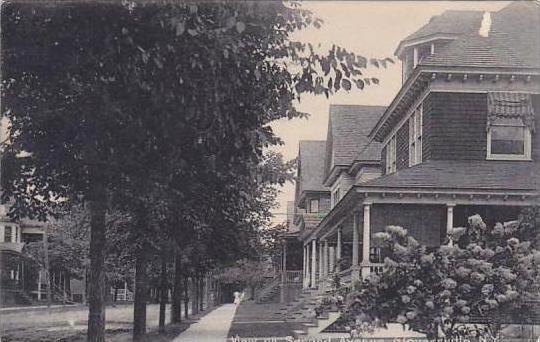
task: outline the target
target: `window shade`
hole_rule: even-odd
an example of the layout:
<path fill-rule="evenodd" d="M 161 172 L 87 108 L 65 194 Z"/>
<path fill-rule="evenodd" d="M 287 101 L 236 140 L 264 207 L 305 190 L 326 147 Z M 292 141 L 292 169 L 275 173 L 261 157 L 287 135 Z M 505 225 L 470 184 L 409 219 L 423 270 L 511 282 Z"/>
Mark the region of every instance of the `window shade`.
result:
<path fill-rule="evenodd" d="M 488 118 L 487 123 L 488 129 L 495 124 L 502 124 L 510 119 L 521 119 L 524 125 L 530 128 L 531 131 L 534 131 L 534 110 L 533 108 L 530 94 L 522 93 L 496 92 L 490 92 L 488 95 Z"/>

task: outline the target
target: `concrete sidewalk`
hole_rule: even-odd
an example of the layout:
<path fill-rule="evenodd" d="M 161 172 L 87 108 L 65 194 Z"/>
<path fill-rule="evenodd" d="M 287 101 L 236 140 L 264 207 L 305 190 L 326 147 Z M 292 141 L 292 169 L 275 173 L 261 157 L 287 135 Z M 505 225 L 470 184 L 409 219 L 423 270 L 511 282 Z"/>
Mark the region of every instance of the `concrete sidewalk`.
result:
<path fill-rule="evenodd" d="M 225 304 L 220 307 L 215 309 L 203 317 L 197 322 L 193 324 L 185 331 L 181 333 L 178 337 L 173 340 L 173 342 L 213 342 L 226 341 L 227 337 L 237 306 L 234 304 Z"/>

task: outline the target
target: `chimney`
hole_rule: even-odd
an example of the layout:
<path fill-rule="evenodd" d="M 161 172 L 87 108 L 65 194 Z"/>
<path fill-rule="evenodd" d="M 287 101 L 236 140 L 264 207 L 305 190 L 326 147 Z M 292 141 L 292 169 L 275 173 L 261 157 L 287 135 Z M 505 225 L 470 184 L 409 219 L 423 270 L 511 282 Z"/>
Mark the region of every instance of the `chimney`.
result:
<path fill-rule="evenodd" d="M 491 16 L 490 12 L 484 12 L 483 18 L 481 24 L 479 31 L 479 35 L 483 37 L 488 37 L 492 22 L 491 20 Z"/>

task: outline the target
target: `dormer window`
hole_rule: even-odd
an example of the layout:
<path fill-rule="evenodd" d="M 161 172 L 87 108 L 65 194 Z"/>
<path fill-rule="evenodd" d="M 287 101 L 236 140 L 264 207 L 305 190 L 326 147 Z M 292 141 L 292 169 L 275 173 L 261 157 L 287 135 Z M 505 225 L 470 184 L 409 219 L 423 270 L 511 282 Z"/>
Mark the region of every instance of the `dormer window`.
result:
<path fill-rule="evenodd" d="M 407 47 L 404 54 L 402 68 L 402 81 L 405 82 L 408 77 L 420 62 L 426 57 L 435 53 L 435 42 L 429 42 L 427 43 L 420 44 L 413 46 Z"/>
<path fill-rule="evenodd" d="M 319 211 L 319 200 L 317 199 L 312 199 L 310 202 L 310 213 L 318 213 Z"/>
<path fill-rule="evenodd" d="M 435 47 L 434 43 L 430 43 L 432 44 L 425 44 L 415 47 L 414 48 L 414 59 L 413 66 L 415 67 L 426 57 L 434 53 L 435 51 Z"/>
<path fill-rule="evenodd" d="M 496 92 L 488 94 L 487 146 L 487 159 L 496 160 L 531 160 L 531 133 L 534 128 L 534 114 L 530 94 Z"/>

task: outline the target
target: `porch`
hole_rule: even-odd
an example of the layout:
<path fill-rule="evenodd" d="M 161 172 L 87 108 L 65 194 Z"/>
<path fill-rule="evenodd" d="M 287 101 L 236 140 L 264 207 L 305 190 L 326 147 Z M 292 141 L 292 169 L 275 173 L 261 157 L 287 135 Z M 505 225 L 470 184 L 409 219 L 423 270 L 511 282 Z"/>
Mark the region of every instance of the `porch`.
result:
<path fill-rule="evenodd" d="M 454 227 L 466 226 L 468 217 L 479 214 L 490 228 L 497 222 L 504 222 L 516 220 L 521 209 L 534 203 L 531 197 L 520 195 L 512 196 L 507 194 L 439 193 L 422 191 L 408 192 L 371 191 L 367 192 L 359 186 L 352 188 L 342 200 L 330 212 L 320 224 L 303 242 L 303 288 L 329 289 L 335 276 L 339 274 L 340 282 L 347 284 L 367 278 L 371 274 L 383 271 L 385 252 L 379 242 L 373 238 L 374 234 L 384 231 L 385 227 L 392 225 L 403 227 L 422 244 L 433 248 L 447 242 L 447 230 Z"/>

